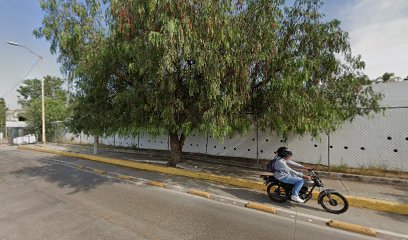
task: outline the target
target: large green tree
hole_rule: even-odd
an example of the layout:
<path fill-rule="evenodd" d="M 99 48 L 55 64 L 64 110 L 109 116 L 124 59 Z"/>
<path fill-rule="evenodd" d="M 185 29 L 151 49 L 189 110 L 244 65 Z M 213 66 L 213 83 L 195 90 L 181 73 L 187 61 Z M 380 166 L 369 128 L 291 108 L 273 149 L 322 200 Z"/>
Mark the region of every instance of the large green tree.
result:
<path fill-rule="evenodd" d="M 47 135 L 52 134 L 52 127 L 51 123 L 57 121 L 65 121 L 69 116 L 69 108 L 66 101 L 68 93 L 64 85 L 64 81 L 58 77 L 50 76 L 45 76 L 44 86 L 45 100 L 45 108 L 46 112 L 45 116 L 46 123 Z M 41 89 L 41 80 L 37 79 L 26 79 L 17 91 L 19 94 L 19 102 L 27 111 L 25 115 L 28 124 L 35 132 L 37 136 L 41 135 L 42 124 Z"/>
<path fill-rule="evenodd" d="M 74 108 L 73 124 L 77 130 L 85 130 L 90 133 L 107 134 L 118 132 L 126 134 L 141 131 L 169 133 L 171 152 L 170 166 L 180 161 L 184 141 L 192 130 L 207 131 L 219 138 L 237 131 L 243 131 L 256 121 L 263 128 L 272 129 L 283 135 L 293 132 L 298 134 L 311 133 L 316 136 L 320 132 L 333 130 L 341 123 L 357 114 L 367 114 L 368 108 L 376 110 L 381 96 L 373 92 L 362 72 L 364 64 L 360 57 L 352 56 L 347 32 L 343 31 L 338 20 L 326 21 L 321 12 L 322 1 L 316 0 L 299 0 L 287 5 L 282 0 L 251 0 L 243 1 L 223 0 L 219 1 L 177 0 L 111 0 L 103 7 L 99 1 L 50 0 L 41 2 L 46 14 L 41 28 L 36 30 L 36 35 L 51 41 L 52 51 L 59 53 L 60 59 L 67 71 L 73 72 L 77 80 L 77 102 Z M 107 8 L 106 15 L 102 13 L 101 8 Z"/>

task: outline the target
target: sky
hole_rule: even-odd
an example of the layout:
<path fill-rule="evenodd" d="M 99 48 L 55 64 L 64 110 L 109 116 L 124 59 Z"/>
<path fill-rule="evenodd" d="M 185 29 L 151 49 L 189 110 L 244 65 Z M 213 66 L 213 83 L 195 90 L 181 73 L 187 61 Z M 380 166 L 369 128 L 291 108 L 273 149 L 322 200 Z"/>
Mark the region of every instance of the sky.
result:
<path fill-rule="evenodd" d="M 365 73 L 371 78 L 376 78 L 386 72 L 394 72 L 398 76 L 404 77 L 408 76 L 408 0 L 324 0 L 323 11 L 328 19 L 338 18 L 342 23 L 341 27 L 349 33 L 352 50 L 355 55 L 360 54 L 366 63 Z M 34 67 L 30 74 L 26 78 L 40 77 L 46 75 L 61 76 L 56 56 L 50 54 L 49 43 L 42 39 L 37 39 L 32 35 L 32 30 L 40 26 L 43 14 L 39 6 L 38 0 L 0 0 L 0 97 L 4 97 L 9 108 L 13 109 L 18 108 L 17 99 L 17 93 L 15 89 L 5 96 L 8 91 L 22 81 L 27 72 L 36 61 L 36 57 L 24 49 L 7 45 L 5 41 L 12 41 L 23 44 L 44 57 L 44 61 Z"/>

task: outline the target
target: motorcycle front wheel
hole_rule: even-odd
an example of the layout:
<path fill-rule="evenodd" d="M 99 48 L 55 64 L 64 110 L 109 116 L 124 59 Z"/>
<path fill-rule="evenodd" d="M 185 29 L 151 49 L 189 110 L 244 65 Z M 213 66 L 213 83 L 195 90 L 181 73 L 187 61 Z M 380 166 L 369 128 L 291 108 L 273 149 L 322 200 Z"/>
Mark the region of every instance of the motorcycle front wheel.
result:
<path fill-rule="evenodd" d="M 323 195 L 322 195 L 321 199 L 319 199 L 320 204 L 324 209 L 326 211 L 330 213 L 339 214 L 346 212 L 348 210 L 349 204 L 346 198 L 341 194 L 337 192 L 332 192 L 334 193 L 327 193 Z"/>
<path fill-rule="evenodd" d="M 270 199 L 273 201 L 280 203 L 286 202 L 289 198 L 289 197 L 288 193 L 286 189 L 280 185 L 275 183 L 271 183 L 273 184 L 268 185 L 267 189 L 267 193 Z"/>

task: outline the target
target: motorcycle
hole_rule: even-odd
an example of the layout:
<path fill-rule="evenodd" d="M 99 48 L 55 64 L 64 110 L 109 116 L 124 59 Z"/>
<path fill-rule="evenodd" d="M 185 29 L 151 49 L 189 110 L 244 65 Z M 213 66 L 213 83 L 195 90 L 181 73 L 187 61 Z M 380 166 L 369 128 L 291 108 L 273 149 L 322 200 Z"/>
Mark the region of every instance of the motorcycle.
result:
<path fill-rule="evenodd" d="M 319 194 L 317 198 L 318 204 L 322 206 L 324 210 L 330 213 L 336 214 L 340 214 L 345 212 L 348 210 L 349 204 L 346 198 L 338 191 L 334 189 L 326 189 L 323 184 L 321 180 L 316 173 L 312 170 L 310 170 L 310 179 L 305 179 L 304 185 L 301 189 L 299 193 L 299 197 L 306 202 L 312 198 L 313 194 L 313 190 L 317 187 L 322 189 Z M 272 175 L 259 175 L 264 181 L 264 183 L 267 187 L 267 194 L 271 200 L 276 202 L 281 203 L 291 200 L 291 194 L 293 186 L 292 184 L 287 184 L 281 182 Z"/>

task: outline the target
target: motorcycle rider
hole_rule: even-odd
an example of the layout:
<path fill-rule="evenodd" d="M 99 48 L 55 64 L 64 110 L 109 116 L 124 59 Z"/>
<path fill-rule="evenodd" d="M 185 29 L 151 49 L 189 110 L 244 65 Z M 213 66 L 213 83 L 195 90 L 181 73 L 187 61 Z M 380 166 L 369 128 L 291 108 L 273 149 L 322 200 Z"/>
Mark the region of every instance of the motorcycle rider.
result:
<path fill-rule="evenodd" d="M 291 199 L 292 200 L 299 203 L 305 203 L 299 196 L 299 192 L 304 184 L 304 181 L 302 177 L 307 178 L 311 178 L 303 175 L 303 173 L 294 170 L 287 165 L 290 165 L 294 167 L 309 170 L 311 169 L 302 165 L 291 160 L 290 160 L 293 154 L 285 147 L 280 147 L 277 151 L 275 157 L 269 162 L 267 167 L 268 171 L 272 172 L 275 178 L 281 182 L 289 184 L 293 184 Z"/>

